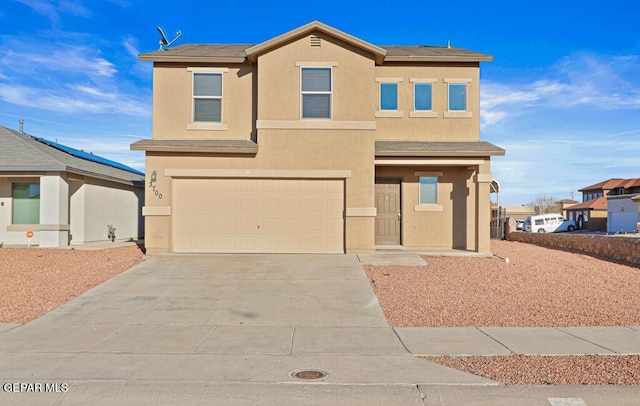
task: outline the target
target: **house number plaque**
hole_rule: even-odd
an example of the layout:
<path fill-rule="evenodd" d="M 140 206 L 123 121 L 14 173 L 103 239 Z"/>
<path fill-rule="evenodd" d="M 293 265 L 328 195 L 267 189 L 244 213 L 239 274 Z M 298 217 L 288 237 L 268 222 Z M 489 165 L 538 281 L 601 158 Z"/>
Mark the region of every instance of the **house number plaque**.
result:
<path fill-rule="evenodd" d="M 156 182 L 157 176 L 157 172 L 154 170 L 151 175 L 151 178 L 148 187 L 151 188 L 156 197 L 160 198 L 161 200 L 163 196 L 162 194 L 159 190 L 154 184 Z"/>

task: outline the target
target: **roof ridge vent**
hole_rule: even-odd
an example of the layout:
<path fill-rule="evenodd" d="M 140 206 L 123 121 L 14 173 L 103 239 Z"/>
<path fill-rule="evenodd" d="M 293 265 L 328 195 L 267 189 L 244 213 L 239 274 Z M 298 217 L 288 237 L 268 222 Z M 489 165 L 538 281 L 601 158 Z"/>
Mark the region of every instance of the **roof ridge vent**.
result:
<path fill-rule="evenodd" d="M 321 38 L 317 36 L 313 35 L 310 38 L 310 46 L 313 47 L 321 47 Z"/>

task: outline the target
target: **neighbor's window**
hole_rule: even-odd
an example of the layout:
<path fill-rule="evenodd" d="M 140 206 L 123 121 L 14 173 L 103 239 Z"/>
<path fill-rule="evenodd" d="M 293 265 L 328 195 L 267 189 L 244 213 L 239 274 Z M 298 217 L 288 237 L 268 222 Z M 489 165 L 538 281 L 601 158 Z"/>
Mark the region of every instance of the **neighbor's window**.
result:
<path fill-rule="evenodd" d="M 467 111 L 467 88 L 466 83 L 449 83 L 449 111 Z"/>
<path fill-rule="evenodd" d="M 193 73 L 193 122 L 222 122 L 222 73 Z"/>
<path fill-rule="evenodd" d="M 332 76 L 332 68 L 313 68 L 301 68 L 301 82 L 302 104 L 302 118 L 318 118 L 331 119 Z"/>
<path fill-rule="evenodd" d="M 420 177 L 420 189 L 419 204 L 437 204 L 437 197 L 438 177 Z"/>
<path fill-rule="evenodd" d="M 40 220 L 40 184 L 20 183 L 14 183 L 12 187 L 13 209 L 12 224 L 39 224 Z"/>
<path fill-rule="evenodd" d="M 380 83 L 380 111 L 398 110 L 398 83 Z"/>
<path fill-rule="evenodd" d="M 414 83 L 414 110 L 419 111 L 429 111 L 433 110 L 432 105 L 432 83 Z"/>

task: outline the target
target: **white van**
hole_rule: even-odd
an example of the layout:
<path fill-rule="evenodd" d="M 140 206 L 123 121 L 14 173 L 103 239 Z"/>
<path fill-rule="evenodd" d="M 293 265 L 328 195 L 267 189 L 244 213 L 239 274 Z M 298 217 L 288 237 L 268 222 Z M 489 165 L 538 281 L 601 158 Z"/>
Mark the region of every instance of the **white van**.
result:
<path fill-rule="evenodd" d="M 528 217 L 525 221 L 523 230 L 527 232 L 535 232 L 539 233 L 552 232 L 573 231 L 577 228 L 575 221 L 566 219 L 560 214 L 553 213 L 549 214 L 537 215 Z"/>

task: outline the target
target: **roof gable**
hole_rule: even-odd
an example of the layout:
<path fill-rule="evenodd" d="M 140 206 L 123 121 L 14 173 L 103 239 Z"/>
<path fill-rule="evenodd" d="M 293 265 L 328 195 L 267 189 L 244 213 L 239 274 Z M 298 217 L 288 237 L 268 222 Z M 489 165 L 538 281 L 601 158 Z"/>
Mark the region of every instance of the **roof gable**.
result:
<path fill-rule="evenodd" d="M 346 33 L 336 29 L 318 21 L 312 21 L 312 22 L 268 40 L 246 49 L 245 52 L 250 62 L 254 63 L 260 54 L 264 54 L 277 47 L 315 31 L 319 31 L 372 54 L 377 64 L 382 64 L 387 53 L 388 52 L 384 49 Z"/>

